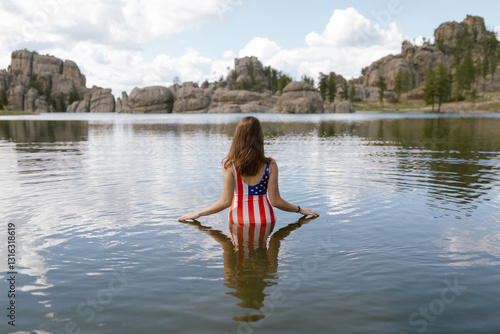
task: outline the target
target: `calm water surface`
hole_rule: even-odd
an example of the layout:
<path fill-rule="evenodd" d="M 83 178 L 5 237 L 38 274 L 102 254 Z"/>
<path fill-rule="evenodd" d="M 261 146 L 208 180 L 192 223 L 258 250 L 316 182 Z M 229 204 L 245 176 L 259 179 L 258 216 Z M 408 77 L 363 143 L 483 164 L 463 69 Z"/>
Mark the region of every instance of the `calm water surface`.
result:
<path fill-rule="evenodd" d="M 259 115 L 265 130 L 267 155 L 274 157 L 280 166 L 280 192 L 289 202 L 321 212 L 321 217 L 305 222 L 296 214 L 277 211 L 277 224 L 261 231 L 229 227 L 226 211 L 189 224 L 177 223 L 177 217 L 210 204 L 219 198 L 221 189 L 221 161 L 228 152 L 239 115 L 43 115 L 35 117 L 2 117 L 0 128 L 1 309 L 1 333 L 419 333 L 500 333 L 500 114 L 456 116 L 415 115 Z M 7 237 L 9 222 L 16 228 L 16 327 L 8 326 Z"/>

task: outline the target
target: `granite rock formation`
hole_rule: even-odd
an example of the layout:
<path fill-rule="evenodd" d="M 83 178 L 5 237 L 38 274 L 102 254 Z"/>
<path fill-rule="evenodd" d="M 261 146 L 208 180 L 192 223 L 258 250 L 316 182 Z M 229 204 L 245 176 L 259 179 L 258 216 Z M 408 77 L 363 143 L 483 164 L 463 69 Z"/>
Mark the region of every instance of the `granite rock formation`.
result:
<path fill-rule="evenodd" d="M 487 31 L 483 18 L 476 16 L 472 16 L 468 15 L 461 23 L 455 22 L 446 22 L 440 25 L 434 32 L 435 44 L 431 45 L 416 46 L 407 41 L 402 42 L 401 54 L 395 55 L 389 55 L 378 60 L 362 70 L 362 76 L 356 81 L 360 84 L 370 87 L 375 86 L 379 76 L 384 76 L 388 90 L 394 90 L 396 74 L 399 70 L 410 73 L 412 79 L 411 88 L 422 86 L 426 71 L 431 68 L 435 70 L 442 61 L 448 67 L 455 65 L 456 48 L 462 38 L 468 33 L 474 35 L 474 44 L 469 47 L 474 60 L 478 59 L 483 56 L 483 47 L 484 41 L 490 38 L 496 38 L 493 32 Z M 465 49 L 461 51 L 462 55 L 468 51 Z"/>
<path fill-rule="evenodd" d="M 318 90 L 312 86 L 304 82 L 293 81 L 284 88 L 283 93 L 279 98 L 273 110 L 275 113 L 323 113 L 323 100 Z"/>
<path fill-rule="evenodd" d="M 42 112 L 65 111 L 70 103 L 81 98 L 85 94 L 90 90 L 85 87 L 86 80 L 84 75 L 82 75 L 77 65 L 73 61 L 69 60 L 64 61 L 53 56 L 45 55 L 40 55 L 36 52 L 26 50 L 13 51 L 11 57 L 11 64 L 8 71 L 3 71 L 0 75 L 0 90 L 6 89 L 8 100 L 7 109 L 20 111 L 23 110 Z"/>
<path fill-rule="evenodd" d="M 270 112 L 278 99 L 270 93 L 261 93 L 242 90 L 230 90 L 226 88 L 219 88 L 213 93 L 212 100 L 208 112 L 211 113 L 257 113 Z"/>
<path fill-rule="evenodd" d="M 175 90 L 175 101 L 173 107 L 173 113 L 200 113 L 207 112 L 209 106 L 211 101 L 211 93 L 214 92 L 210 89 L 205 89 L 198 87 L 198 83 L 189 82 L 185 82 L 180 87 Z"/>
<path fill-rule="evenodd" d="M 128 106 L 132 113 L 171 113 L 173 108 L 174 100 L 174 96 L 168 87 L 158 86 L 149 86 L 144 88 L 134 88 L 128 98 Z"/>

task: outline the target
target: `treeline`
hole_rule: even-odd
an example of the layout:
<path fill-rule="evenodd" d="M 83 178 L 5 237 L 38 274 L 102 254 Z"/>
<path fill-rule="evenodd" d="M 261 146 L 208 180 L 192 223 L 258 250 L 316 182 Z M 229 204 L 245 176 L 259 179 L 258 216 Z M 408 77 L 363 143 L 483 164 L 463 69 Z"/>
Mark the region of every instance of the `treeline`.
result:
<path fill-rule="evenodd" d="M 332 103 L 334 102 L 336 97 L 339 83 L 341 86 L 341 90 L 337 93 L 339 93 L 341 99 L 345 100 L 354 101 L 356 94 L 356 89 L 353 80 L 347 81 L 333 72 L 331 72 L 327 75 L 321 72 L 319 74 L 319 81 L 318 88 L 323 100 Z"/>
<path fill-rule="evenodd" d="M 455 64 L 451 67 L 447 67 L 444 63 L 440 63 L 437 69 L 428 69 L 425 75 L 425 81 L 423 97 L 427 105 L 432 105 L 432 110 L 437 102 L 439 112 L 442 103 L 453 101 L 462 101 L 468 96 L 473 99 L 477 98 L 480 85 L 480 78 L 483 78 L 483 90 L 486 90 L 487 76 L 491 74 L 491 82 L 494 82 L 494 75 L 498 67 L 499 55 L 499 43 L 496 37 L 493 33 L 482 42 L 482 57 L 477 57 L 475 61 L 472 56 L 474 45 L 477 45 L 477 32 L 475 31 L 471 34 L 466 27 L 464 35 L 458 39 L 454 55 Z M 438 45 L 440 49 L 445 49 L 440 42 Z"/>
<path fill-rule="evenodd" d="M 274 93 L 279 92 L 277 91 L 283 92 L 283 90 L 289 83 L 293 81 L 292 77 L 282 72 L 275 69 L 270 66 L 264 67 L 263 78 L 256 78 L 253 64 L 251 61 L 248 66 L 249 80 L 244 80 L 239 83 L 235 83 L 234 89 L 246 90 L 251 91 L 258 92 L 262 92 L 266 89 Z"/>
<path fill-rule="evenodd" d="M 494 76 L 498 66 L 500 51 L 500 43 L 497 38 L 496 33 L 490 32 L 488 37 L 484 38 L 481 45 L 478 41 L 478 31 L 465 26 L 464 33 L 457 40 L 456 47 L 445 46 L 441 39 L 435 44 L 446 56 L 451 57 L 453 65 L 449 66 L 442 62 L 435 68 L 428 69 L 425 74 L 422 97 L 427 105 L 431 105 L 433 111 L 436 104 L 438 113 L 443 103 L 454 101 L 462 101 L 469 97 L 473 99 L 478 98 L 478 88 L 480 88 L 480 78 L 483 78 L 483 90 L 486 90 L 487 76 L 491 75 L 491 82 L 495 81 Z M 395 76 L 394 94 L 390 102 L 399 102 L 403 93 L 408 93 L 413 87 L 413 81 L 412 74 L 408 71 L 399 70 Z M 379 99 L 382 103 L 386 87 L 384 77 L 380 76 L 376 85 L 380 90 Z M 426 45 L 432 46 L 428 41 Z M 476 55 L 475 60 L 472 54 Z"/>
<path fill-rule="evenodd" d="M 76 101 L 82 100 L 84 98 L 75 90 L 71 91 L 68 96 L 62 93 L 56 94 L 52 94 L 52 81 L 44 77 L 40 77 L 36 74 L 32 74 L 29 79 L 28 90 L 32 88 L 36 90 L 39 97 L 41 97 L 46 101 L 48 105 L 53 107 L 57 111 L 65 111 L 68 105 L 70 105 Z M 0 109 L 6 109 L 9 103 L 6 87 L 2 87 L 0 91 Z"/>

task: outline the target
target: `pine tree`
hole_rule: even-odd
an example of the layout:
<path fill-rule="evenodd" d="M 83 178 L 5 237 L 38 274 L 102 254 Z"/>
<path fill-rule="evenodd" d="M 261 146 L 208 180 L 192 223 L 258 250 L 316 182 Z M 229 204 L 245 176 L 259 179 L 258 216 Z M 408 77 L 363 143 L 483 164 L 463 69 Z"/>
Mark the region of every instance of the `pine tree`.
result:
<path fill-rule="evenodd" d="M 330 103 L 333 103 L 335 99 L 335 96 L 337 91 L 336 82 L 336 78 L 335 73 L 331 72 L 330 73 L 328 77 L 328 99 Z"/>
<path fill-rule="evenodd" d="M 328 88 L 328 81 L 327 77 L 324 73 L 320 72 L 319 75 L 319 88 L 320 94 L 323 100 L 326 101 L 326 95 Z"/>
<path fill-rule="evenodd" d="M 485 55 L 484 58 L 482 65 L 481 73 L 484 79 L 486 79 L 486 77 L 489 71 L 490 66 L 489 57 Z"/>
<path fill-rule="evenodd" d="M 399 101 L 403 90 L 403 73 L 401 69 L 399 69 L 395 77 L 395 81 L 394 92 L 395 92 L 397 101 Z"/>
<path fill-rule="evenodd" d="M 378 80 L 376 84 L 379 89 L 379 100 L 383 106 L 383 99 L 385 94 L 386 86 L 385 78 L 383 76 L 379 75 Z"/>
<path fill-rule="evenodd" d="M 405 71 L 403 74 L 403 90 L 407 93 L 413 88 L 412 81 L 412 76 L 410 72 L 409 71 Z"/>
<path fill-rule="evenodd" d="M 496 71 L 498 63 L 498 57 L 497 55 L 493 55 L 491 58 L 490 67 L 490 72 L 492 76 L 492 83 L 494 80 L 494 75 Z"/>
<path fill-rule="evenodd" d="M 434 107 L 436 95 L 436 75 L 435 71 L 431 68 L 426 71 L 425 78 L 425 85 L 423 91 L 423 97 L 426 104 L 427 105 L 432 105 L 432 110 L 434 113 Z"/>
<path fill-rule="evenodd" d="M 304 74 L 302 77 L 302 81 L 303 81 L 309 84 L 309 85 L 314 86 L 314 79 Z"/>
<path fill-rule="evenodd" d="M 452 89 L 451 81 L 451 77 L 450 70 L 445 66 L 442 61 L 439 65 L 438 70 L 436 74 L 435 81 L 435 96 L 437 100 L 438 104 L 438 112 L 440 112 L 440 108 L 442 103 L 448 101 L 451 95 L 451 87 Z"/>
<path fill-rule="evenodd" d="M 468 53 L 464 59 L 463 63 L 459 66 L 463 66 L 464 82 L 464 89 L 470 92 L 472 83 L 475 81 L 476 75 L 475 67 L 470 53 Z"/>
<path fill-rule="evenodd" d="M 352 79 L 350 82 L 350 90 L 349 95 L 351 103 L 352 102 L 354 102 L 356 94 L 356 88 L 354 84 L 354 82 Z"/>
<path fill-rule="evenodd" d="M 349 91 L 348 82 L 346 81 L 345 80 L 342 84 L 342 92 L 340 94 L 341 98 L 345 100 L 349 100 Z"/>
<path fill-rule="evenodd" d="M 2 87 L 2 89 L 0 93 L 0 109 L 6 109 L 8 104 L 7 92 L 6 91 L 5 87 Z"/>

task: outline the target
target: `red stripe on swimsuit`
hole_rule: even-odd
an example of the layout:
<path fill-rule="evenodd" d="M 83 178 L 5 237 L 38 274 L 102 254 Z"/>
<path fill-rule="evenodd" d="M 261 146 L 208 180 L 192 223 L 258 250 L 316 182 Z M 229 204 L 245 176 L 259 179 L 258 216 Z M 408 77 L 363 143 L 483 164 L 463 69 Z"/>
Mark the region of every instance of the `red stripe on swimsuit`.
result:
<path fill-rule="evenodd" d="M 269 162 L 266 166 L 264 174 L 260 182 L 255 185 L 249 185 L 243 182 L 237 168 L 233 165 L 235 173 L 235 191 L 231 207 L 229 211 L 229 218 L 230 222 L 242 225 L 249 224 L 251 225 L 275 222 L 274 212 L 267 195 L 267 191 L 269 178 Z"/>

